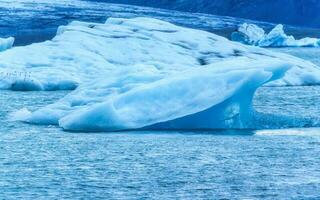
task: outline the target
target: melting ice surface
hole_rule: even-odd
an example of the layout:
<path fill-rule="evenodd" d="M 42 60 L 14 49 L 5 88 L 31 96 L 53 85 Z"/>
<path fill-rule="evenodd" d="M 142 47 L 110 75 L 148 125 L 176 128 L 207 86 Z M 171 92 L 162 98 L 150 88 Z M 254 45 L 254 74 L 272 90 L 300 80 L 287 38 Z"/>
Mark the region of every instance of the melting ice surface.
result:
<path fill-rule="evenodd" d="M 55 103 L 29 114 L 26 110 L 18 112 L 17 116 L 23 116 L 24 121 L 37 124 L 58 125 L 66 130 L 77 131 L 108 131 L 145 128 L 150 129 L 201 129 L 224 128 L 249 128 L 252 120 L 252 99 L 256 89 L 270 81 L 269 85 L 299 85 L 320 83 L 319 68 L 310 62 L 291 56 L 231 42 L 224 38 L 208 32 L 176 26 L 167 22 L 150 18 L 135 18 L 131 19 L 109 18 L 105 24 L 77 22 L 59 28 L 57 35 L 53 40 L 22 47 L 17 47 L 0 54 L 0 66 L 4 73 L 26 70 L 33 75 L 29 77 L 4 79 L 0 81 L 2 89 L 21 90 L 46 90 L 77 89 L 69 95 Z"/>
<path fill-rule="evenodd" d="M 274 27 L 267 35 L 264 30 L 258 26 L 254 24 L 249 24 L 245 23 L 240 25 L 237 32 L 233 32 L 230 38 L 234 41 L 237 41 L 245 44 L 263 47 L 320 47 L 320 39 L 316 38 L 312 38 L 308 37 L 296 40 L 293 36 L 288 36 L 284 31 L 284 27 L 280 24 Z"/>

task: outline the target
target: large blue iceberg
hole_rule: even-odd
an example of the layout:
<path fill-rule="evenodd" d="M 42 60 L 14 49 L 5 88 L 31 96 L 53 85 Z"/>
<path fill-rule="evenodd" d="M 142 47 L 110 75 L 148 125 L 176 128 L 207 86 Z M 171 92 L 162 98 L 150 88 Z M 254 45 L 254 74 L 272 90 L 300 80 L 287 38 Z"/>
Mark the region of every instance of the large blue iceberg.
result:
<path fill-rule="evenodd" d="M 131 19 L 109 18 L 105 24 L 78 22 L 73 22 L 66 26 L 59 27 L 57 35 L 53 40 L 22 47 L 16 47 L 0 53 L 0 71 L 4 73 L 27 73 L 28 76 L 4 79 L 0 81 L 1 89 L 22 90 L 49 90 L 76 89 L 58 102 L 30 113 L 25 109 L 17 113 L 17 119 L 35 124 L 58 125 L 68 131 L 114 131 L 134 129 L 200 129 L 223 128 L 245 128 L 249 126 L 253 112 L 251 104 L 256 89 L 265 84 L 270 86 L 281 85 L 293 85 L 316 84 L 320 83 L 319 68 L 311 63 L 289 55 L 277 53 L 260 48 L 243 45 L 208 32 L 181 27 L 159 20 L 148 18 L 135 18 Z"/>

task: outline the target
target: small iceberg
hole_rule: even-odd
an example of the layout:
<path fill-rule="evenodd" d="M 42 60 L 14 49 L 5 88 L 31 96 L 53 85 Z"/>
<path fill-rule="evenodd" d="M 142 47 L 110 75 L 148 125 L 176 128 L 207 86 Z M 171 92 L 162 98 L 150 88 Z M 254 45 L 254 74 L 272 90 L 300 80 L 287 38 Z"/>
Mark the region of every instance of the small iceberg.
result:
<path fill-rule="evenodd" d="M 284 31 L 284 28 L 282 24 L 275 26 L 267 35 L 264 30 L 256 25 L 244 23 L 245 24 L 240 25 L 237 31 L 232 33 L 230 40 L 240 42 L 244 44 L 262 47 L 320 47 L 320 39 L 307 37 L 302 39 L 296 39 L 292 36 L 288 36 Z"/>
<path fill-rule="evenodd" d="M 232 33 L 231 36 L 231 40 L 233 41 L 240 42 L 244 44 L 256 46 L 259 46 L 259 41 L 263 39 L 265 36 L 266 35 L 264 30 L 258 26 L 254 24 L 250 24 L 244 23 L 238 27 L 238 30 Z"/>
<path fill-rule="evenodd" d="M 19 90 L 49 90 L 74 89 L 71 93 L 53 104 L 44 107 L 31 113 L 24 110 L 13 116 L 23 116 L 18 119 L 29 123 L 47 125 L 57 125 L 68 131 L 115 131 L 133 129 L 201 129 L 224 128 L 246 128 L 250 126 L 251 118 L 253 112 L 252 99 L 256 89 L 264 85 L 293 85 L 316 84 L 320 83 L 320 71 L 317 66 L 307 61 L 285 54 L 278 53 L 257 47 L 247 46 L 204 31 L 181 27 L 164 21 L 150 18 L 136 18 L 130 19 L 110 18 L 104 23 L 73 22 L 66 26 L 59 27 L 57 36 L 51 40 L 22 47 L 17 47 L 0 53 L 0 72 L 11 71 L 17 72 L 24 71 L 29 74 L 20 81 L 13 77 L 0 80 L 0 89 Z"/>
<path fill-rule="evenodd" d="M 8 49 L 12 48 L 13 45 L 15 40 L 13 37 L 8 37 L 10 38 L 0 38 L 0 52 L 3 51 L 7 50 Z"/>

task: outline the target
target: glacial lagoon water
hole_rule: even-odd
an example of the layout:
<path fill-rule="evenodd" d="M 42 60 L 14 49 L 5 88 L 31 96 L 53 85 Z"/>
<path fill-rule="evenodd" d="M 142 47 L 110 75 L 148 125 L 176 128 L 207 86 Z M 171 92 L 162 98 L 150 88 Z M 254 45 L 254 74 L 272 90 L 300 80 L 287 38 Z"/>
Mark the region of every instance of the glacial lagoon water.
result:
<path fill-rule="evenodd" d="M 260 88 L 254 99 L 254 107 L 258 112 L 270 117 L 267 121 L 257 120 L 259 130 L 150 131 L 103 133 L 77 133 L 63 132 L 60 128 L 53 126 L 38 126 L 10 121 L 7 116 L 14 111 L 25 107 L 32 110 L 51 103 L 64 96 L 68 92 L 22 92 L 0 91 L 0 197 L 6 199 L 17 198 L 32 199 L 36 198 L 71 199 L 233 199 L 320 199 L 320 133 L 318 117 L 320 113 L 320 86 L 307 86 L 303 87 Z M 293 54 L 309 55 L 306 49 L 280 49 Z M 263 129 L 282 127 L 288 129 Z M 279 114 L 285 118 L 278 119 Z M 315 56 L 310 59 L 318 60 Z"/>
<path fill-rule="evenodd" d="M 53 126 L 38 126 L 10 121 L 7 115 L 24 107 L 33 110 L 53 102 L 66 95 L 68 92 L 22 92 L 0 91 L 0 199 L 7 199 L 180 199 L 320 199 L 320 133 L 319 124 L 320 104 L 320 86 L 263 88 L 258 90 L 254 100 L 254 106 L 258 113 L 255 130 L 151 131 L 104 133 L 77 133 L 63 132 L 60 128 Z M 0 0 L 0 10 L 2 25 L 0 30 L 1 36 L 16 36 L 18 46 L 51 38 L 55 33 L 57 26 L 73 20 L 95 21 L 102 22 L 109 16 L 119 17 L 152 16 L 182 25 L 212 31 L 228 37 L 239 22 L 232 18 L 224 18 L 201 14 L 190 14 L 170 11 L 114 5 L 72 2 L 65 5 L 64 0 L 48 1 L 38 3 L 22 1 L 18 4 L 10 0 Z M 284 48 L 274 50 L 292 54 L 310 60 L 320 66 L 320 50 L 315 48 Z"/>

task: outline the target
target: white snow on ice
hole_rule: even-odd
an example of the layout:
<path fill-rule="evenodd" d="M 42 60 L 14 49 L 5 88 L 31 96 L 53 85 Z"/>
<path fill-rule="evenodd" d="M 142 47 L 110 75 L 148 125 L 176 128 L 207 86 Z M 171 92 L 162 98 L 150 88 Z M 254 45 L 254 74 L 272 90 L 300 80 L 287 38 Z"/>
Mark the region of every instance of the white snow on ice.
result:
<path fill-rule="evenodd" d="M 293 36 L 288 36 L 284 31 L 284 27 L 280 24 L 275 26 L 267 35 L 264 30 L 258 26 L 254 24 L 249 24 L 245 23 L 239 26 L 238 31 L 232 33 L 231 38 L 233 41 L 237 41 L 245 44 L 263 47 L 320 47 L 320 39 L 316 38 L 312 38 L 308 37 L 296 40 Z"/>
<path fill-rule="evenodd" d="M 64 98 L 53 104 L 40 109 L 30 114 L 25 110 L 16 114 L 25 121 L 37 124 L 58 125 L 66 130 L 77 131 L 109 131 L 145 128 L 165 129 L 169 128 L 176 129 L 229 128 L 245 128 L 250 121 L 252 110 L 251 104 L 254 93 L 257 88 L 267 83 L 271 85 L 292 85 L 315 84 L 320 83 L 320 73 L 318 67 L 311 63 L 295 57 L 233 42 L 214 34 L 203 31 L 180 27 L 163 21 L 149 18 L 135 18 L 131 19 L 109 18 L 105 24 L 78 22 L 73 22 L 67 26 L 60 27 L 56 37 L 50 41 L 22 47 L 16 47 L 0 53 L 0 73 L 11 74 L 10 78 L 0 80 L 1 89 L 24 90 L 45 90 L 76 89 Z"/>

